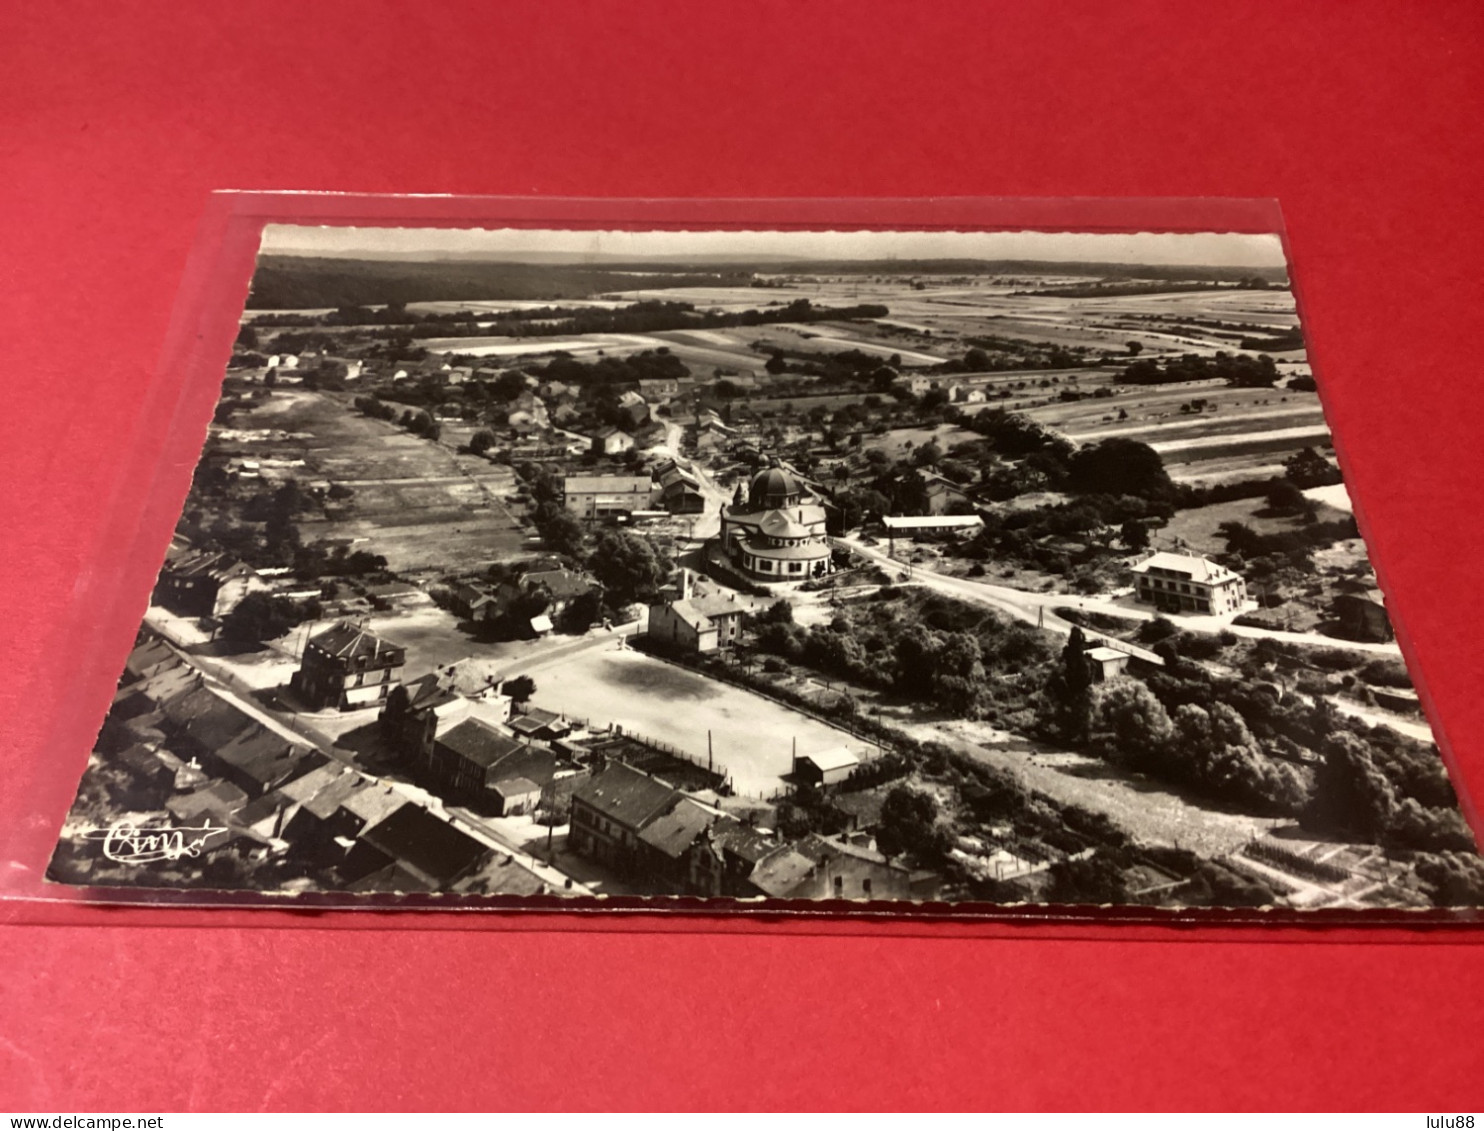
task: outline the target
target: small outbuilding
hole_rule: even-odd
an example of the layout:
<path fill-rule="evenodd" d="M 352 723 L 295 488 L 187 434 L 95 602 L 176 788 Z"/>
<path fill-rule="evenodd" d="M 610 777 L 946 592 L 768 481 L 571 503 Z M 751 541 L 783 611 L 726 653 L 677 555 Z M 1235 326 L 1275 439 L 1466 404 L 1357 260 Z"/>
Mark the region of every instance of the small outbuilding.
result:
<path fill-rule="evenodd" d="M 846 780 L 860 763 L 858 755 L 843 746 L 815 753 L 795 756 L 793 770 L 795 780 L 800 783 L 821 786 L 833 785 Z"/>

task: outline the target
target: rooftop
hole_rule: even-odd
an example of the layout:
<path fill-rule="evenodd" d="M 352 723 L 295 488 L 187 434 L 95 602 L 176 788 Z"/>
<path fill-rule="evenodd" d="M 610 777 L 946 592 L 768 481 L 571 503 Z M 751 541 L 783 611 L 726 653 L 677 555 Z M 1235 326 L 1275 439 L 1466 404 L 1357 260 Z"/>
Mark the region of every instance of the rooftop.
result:
<path fill-rule="evenodd" d="M 452 751 L 464 759 L 487 769 L 520 748 L 521 744 L 514 739 L 501 733 L 485 722 L 471 718 L 458 724 L 436 739 L 436 744 Z"/>
<path fill-rule="evenodd" d="M 399 808 L 383 821 L 366 829 L 361 836 L 364 841 L 393 859 L 411 868 L 414 872 L 439 884 L 445 884 L 479 863 L 488 851 L 483 844 L 440 819 L 419 805 L 408 804 Z"/>
<path fill-rule="evenodd" d="M 243 732 L 214 752 L 220 760 L 242 772 L 265 788 L 270 788 L 286 779 L 309 757 L 310 751 L 307 746 L 292 744 L 282 736 L 258 724 L 255 729 Z"/>
<path fill-rule="evenodd" d="M 230 576 L 247 575 L 253 572 L 251 568 L 225 552 L 195 551 L 176 558 L 168 563 L 164 572 L 177 576 L 195 577 L 210 576 L 220 580 Z"/>
<path fill-rule="evenodd" d="M 563 480 L 563 489 L 567 494 L 606 493 L 648 493 L 654 485 L 650 476 L 566 476 Z"/>
<path fill-rule="evenodd" d="M 861 762 L 858 755 L 844 746 L 827 750 L 798 756 L 800 761 L 808 761 L 822 772 L 856 766 Z"/>
<path fill-rule="evenodd" d="M 888 516 L 883 518 L 883 523 L 888 530 L 917 529 L 947 529 L 979 527 L 983 525 L 983 519 L 977 515 L 945 515 L 943 516 Z"/>
<path fill-rule="evenodd" d="M 527 584 L 544 586 L 555 599 L 567 599 L 587 593 L 592 589 L 593 583 L 582 574 L 563 568 L 559 569 L 528 572 L 523 579 Z"/>
<path fill-rule="evenodd" d="M 668 807 L 677 794 L 670 786 L 621 762 L 613 762 L 574 791 L 573 798 L 582 801 L 599 812 L 632 828 L 640 828 Z"/>
<path fill-rule="evenodd" d="M 718 818 L 715 812 L 689 798 L 683 798 L 671 810 L 653 819 L 639 834 L 639 839 L 672 859 L 677 859 L 684 855 L 710 824 Z"/>
<path fill-rule="evenodd" d="M 334 657 L 344 659 L 357 659 L 388 665 L 401 663 L 405 655 L 404 650 L 383 640 L 362 627 L 349 622 L 342 622 L 311 638 L 310 644 Z"/>
<path fill-rule="evenodd" d="M 1235 579 L 1237 574 L 1203 557 L 1160 551 L 1132 568 L 1134 573 L 1146 573 L 1151 570 L 1163 570 L 1187 576 L 1193 581 L 1210 583 Z"/>

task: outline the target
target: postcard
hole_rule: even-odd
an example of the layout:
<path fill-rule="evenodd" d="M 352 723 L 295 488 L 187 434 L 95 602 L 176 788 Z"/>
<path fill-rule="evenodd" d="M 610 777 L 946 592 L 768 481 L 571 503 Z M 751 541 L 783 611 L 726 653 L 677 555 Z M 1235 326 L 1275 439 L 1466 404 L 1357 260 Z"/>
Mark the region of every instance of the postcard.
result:
<path fill-rule="evenodd" d="M 819 905 L 843 914 L 936 908 L 1084 907 L 1408 911 L 1484 902 L 1484 869 L 1405 663 L 1332 446 L 1279 233 L 269 226 L 190 494 L 50 867 L 50 881 L 95 890 L 485 900 L 492 906 L 697 906 L 716 911 Z"/>

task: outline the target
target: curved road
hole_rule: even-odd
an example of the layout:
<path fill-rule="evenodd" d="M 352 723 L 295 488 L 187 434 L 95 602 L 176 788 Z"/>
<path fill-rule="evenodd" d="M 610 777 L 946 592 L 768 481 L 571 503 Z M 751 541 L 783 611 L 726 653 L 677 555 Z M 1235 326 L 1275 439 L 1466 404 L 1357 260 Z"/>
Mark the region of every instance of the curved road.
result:
<path fill-rule="evenodd" d="M 913 563 L 910 567 L 851 537 L 836 537 L 832 541 L 889 570 L 905 575 L 910 571 L 912 581 L 948 595 L 997 607 L 1016 618 L 1064 635 L 1074 626 L 1054 612 L 1055 607 L 1073 605 L 1087 611 L 1137 620 L 1151 620 L 1161 615 L 1184 630 L 1211 635 L 1223 631 L 1254 639 L 1264 638 L 1311 647 L 1325 647 L 1400 657 L 1398 644 L 1358 642 L 1324 636 L 1230 624 L 1228 618 L 1159 614 L 1151 610 L 1135 609 L 1103 599 L 1056 593 L 1037 593 L 980 581 L 947 576 Z"/>

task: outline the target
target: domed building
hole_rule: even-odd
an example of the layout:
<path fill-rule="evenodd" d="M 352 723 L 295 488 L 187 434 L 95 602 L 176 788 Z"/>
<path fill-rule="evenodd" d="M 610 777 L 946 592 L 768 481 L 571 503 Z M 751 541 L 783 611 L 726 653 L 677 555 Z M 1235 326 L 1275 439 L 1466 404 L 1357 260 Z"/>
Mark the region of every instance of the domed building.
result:
<path fill-rule="evenodd" d="M 761 471 L 752 478 L 744 501 L 740 487 L 733 503 L 720 509 L 720 545 L 731 562 L 746 575 L 762 582 L 801 581 L 830 571 L 830 548 L 826 534 L 826 514 L 824 506 L 789 470 L 774 465 Z"/>

